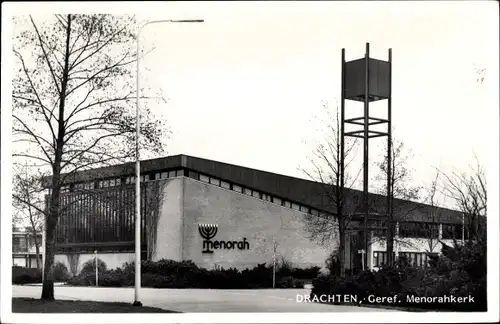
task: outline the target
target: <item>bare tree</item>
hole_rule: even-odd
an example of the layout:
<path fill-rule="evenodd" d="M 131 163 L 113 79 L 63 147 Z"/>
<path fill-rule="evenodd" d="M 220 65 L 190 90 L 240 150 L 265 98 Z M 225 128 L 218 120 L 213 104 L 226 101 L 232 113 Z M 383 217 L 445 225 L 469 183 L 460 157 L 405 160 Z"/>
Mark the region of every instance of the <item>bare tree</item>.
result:
<path fill-rule="evenodd" d="M 128 161 L 135 156 L 135 112 L 133 104 L 135 93 L 130 64 L 136 61 L 139 54 L 134 49 L 135 36 L 134 31 L 135 22 L 133 17 L 105 15 L 54 15 L 53 20 L 37 23 L 31 15 L 22 24 L 18 22 L 23 30 L 16 35 L 13 51 L 18 63 L 13 82 L 13 136 L 15 143 L 13 157 L 35 161 L 50 172 L 50 189 L 46 222 L 46 236 L 44 278 L 41 299 L 54 300 L 53 278 L 54 250 L 54 233 L 61 211 L 60 198 L 62 185 L 78 171 L 104 165 Z M 162 121 L 154 118 L 147 106 L 141 108 L 142 122 L 141 126 L 142 140 L 139 147 L 162 154 L 165 136 L 165 126 Z"/>
<path fill-rule="evenodd" d="M 322 191 L 323 196 L 326 197 L 328 207 L 338 212 L 334 215 L 323 212 L 320 216 L 310 215 L 307 218 L 307 228 L 313 239 L 317 239 L 323 244 L 327 244 L 338 239 L 338 246 L 337 250 L 338 266 L 339 275 L 343 276 L 345 272 L 345 242 L 351 219 L 353 212 L 346 209 L 346 202 L 351 199 L 352 191 L 348 188 L 352 188 L 361 171 L 360 169 L 355 177 L 350 176 L 345 171 L 345 189 L 341 191 L 341 121 L 339 115 L 339 108 L 337 107 L 333 116 L 327 104 L 323 104 L 328 118 L 324 122 L 324 130 L 322 133 L 322 139 L 312 153 L 312 155 L 309 159 L 311 167 L 305 168 L 301 168 L 301 171 L 312 180 L 321 184 Z M 349 159 L 352 154 L 357 141 L 354 139 L 348 139 L 345 144 L 345 158 Z M 344 164 L 346 169 L 352 160 Z"/>
<path fill-rule="evenodd" d="M 13 216 L 17 218 L 14 222 L 28 223 L 29 234 L 33 239 L 33 243 L 35 247 L 36 255 L 36 263 L 37 269 L 41 269 L 40 249 L 41 243 L 39 237 L 42 232 L 45 213 L 40 212 L 44 209 L 44 201 L 43 188 L 41 184 L 41 180 L 44 175 L 40 173 L 36 174 L 29 174 L 27 165 L 22 168 L 18 168 L 17 172 L 14 172 L 13 181 L 14 186 L 13 195 L 13 205 L 15 212 Z"/>
<path fill-rule="evenodd" d="M 426 228 L 427 233 L 426 237 L 428 245 L 427 252 L 432 253 L 439 243 L 439 224 L 442 218 L 442 210 L 438 206 L 439 202 L 436 196 L 439 192 L 438 193 L 439 172 L 436 172 L 435 178 L 432 182 L 430 187 L 428 190 L 428 195 L 427 199 L 430 206 L 429 212 L 429 220 L 431 225 Z"/>
<path fill-rule="evenodd" d="M 380 189 L 380 193 L 389 196 L 389 205 L 387 219 L 387 229 L 385 237 L 387 252 L 387 262 L 390 267 L 394 264 L 394 257 L 395 227 L 396 221 L 404 221 L 415 209 L 420 208 L 418 204 L 403 203 L 400 201 L 417 201 L 420 197 L 421 187 L 411 185 L 412 175 L 412 170 L 408 168 L 407 164 L 408 160 L 412 157 L 411 152 L 406 151 L 404 143 L 398 141 L 393 137 L 391 141 L 391 178 L 389 192 L 387 192 L 387 186 Z M 376 163 L 379 172 L 374 179 L 386 185 L 388 174 L 388 157 L 385 153 L 383 161 Z M 404 240 L 399 240 L 398 244 L 409 244 Z M 384 151 L 387 152 L 387 145 Z"/>
<path fill-rule="evenodd" d="M 444 179 L 444 183 L 442 191 L 444 195 L 452 200 L 463 214 L 465 218 L 466 228 L 470 241 L 480 241 L 485 239 L 486 230 L 487 202 L 487 187 L 485 171 L 476 156 L 476 166 L 470 166 L 469 172 L 452 171 L 450 175 L 444 172 L 440 172 Z"/>

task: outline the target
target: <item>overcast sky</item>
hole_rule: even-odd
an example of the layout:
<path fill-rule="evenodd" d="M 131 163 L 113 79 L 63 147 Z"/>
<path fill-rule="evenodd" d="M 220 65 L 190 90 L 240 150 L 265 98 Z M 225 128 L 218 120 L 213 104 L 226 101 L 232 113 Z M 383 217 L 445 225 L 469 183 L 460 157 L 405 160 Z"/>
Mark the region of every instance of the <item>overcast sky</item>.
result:
<path fill-rule="evenodd" d="M 474 162 L 474 153 L 485 165 L 492 135 L 498 137 L 498 15 L 494 2 L 458 2 L 379 2 L 373 3 L 343 2 L 254 4 L 248 3 L 229 6 L 208 5 L 191 14 L 174 10 L 170 14 L 145 16 L 144 19 L 187 18 L 205 18 L 204 24 L 159 24 L 145 27 L 141 39 L 145 45 L 155 44 L 156 48 L 142 63 L 141 75 L 151 83 L 160 85 L 170 103 L 161 107 L 174 133 L 168 149 L 171 154 L 183 153 L 299 177 L 305 177 L 296 167 L 308 167 L 307 157 L 313 149 L 317 129 L 316 116 L 323 114 L 322 101 L 334 108 L 340 96 L 341 49 L 345 47 L 347 61 L 364 56 L 366 42 L 370 43 L 371 57 L 387 60 L 389 47 L 393 49 L 393 122 L 396 138 L 404 143 L 414 154 L 408 165 L 415 170 L 415 184 L 427 184 L 434 178 L 433 167 L 449 170 L 453 167 L 463 169 Z M 383 138 L 370 141 L 371 159 L 380 156 Z M 485 80 L 481 85 L 477 81 L 476 68 L 486 68 Z M 372 106 L 384 112 L 385 102 Z"/>
<path fill-rule="evenodd" d="M 317 119 L 324 114 L 323 101 L 332 109 L 339 103 L 340 89 L 341 48 L 345 48 L 347 61 L 364 56 L 366 42 L 370 43 L 371 57 L 387 60 L 389 47 L 393 52 L 393 124 L 397 140 L 402 141 L 413 154 L 408 166 L 414 170 L 414 185 L 428 185 L 434 176 L 434 166 L 448 171 L 453 168 L 466 169 L 468 164 L 474 163 L 474 153 L 486 166 L 492 137 L 498 137 L 498 5 L 494 1 L 428 2 L 305 2 L 175 3 L 141 6 L 142 11 L 122 2 L 119 7 L 104 4 L 101 10 L 119 13 L 136 13 L 140 21 L 163 19 L 205 19 L 204 24 L 156 24 L 145 27 L 140 40 L 145 47 L 155 46 L 155 50 L 141 61 L 141 82 L 162 90 L 169 103 L 154 106 L 155 111 L 166 119 L 173 133 L 167 149 L 169 154 L 186 154 L 298 177 L 306 177 L 298 168 L 308 168 L 308 157 L 319 139 Z M 370 157 L 373 161 L 381 156 L 382 137 L 370 141 Z M 484 83 L 476 82 L 478 68 L 486 69 Z M 382 102 L 371 107 L 383 112 L 386 104 Z M 67 5 L 58 12 L 76 12 Z"/>

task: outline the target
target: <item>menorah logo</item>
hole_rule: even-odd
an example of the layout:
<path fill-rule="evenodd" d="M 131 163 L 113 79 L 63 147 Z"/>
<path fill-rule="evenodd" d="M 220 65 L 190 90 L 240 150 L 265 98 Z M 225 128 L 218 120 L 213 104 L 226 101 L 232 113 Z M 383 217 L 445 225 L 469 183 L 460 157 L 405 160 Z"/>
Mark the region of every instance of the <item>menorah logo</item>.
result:
<path fill-rule="evenodd" d="M 210 240 L 214 238 L 217 233 L 218 229 L 218 226 L 214 224 L 198 224 L 199 226 L 199 231 L 200 235 L 204 238 L 203 247 L 205 250 L 202 251 L 202 253 L 212 253 L 214 252 L 210 250 L 210 243 L 209 245 Z"/>
<path fill-rule="evenodd" d="M 218 225 L 214 224 L 198 224 L 199 232 L 203 239 L 204 239 L 202 253 L 213 253 L 215 249 L 233 249 L 237 248 L 241 250 L 249 249 L 249 242 L 244 237 L 242 241 L 211 241 L 217 233 L 218 229 Z"/>

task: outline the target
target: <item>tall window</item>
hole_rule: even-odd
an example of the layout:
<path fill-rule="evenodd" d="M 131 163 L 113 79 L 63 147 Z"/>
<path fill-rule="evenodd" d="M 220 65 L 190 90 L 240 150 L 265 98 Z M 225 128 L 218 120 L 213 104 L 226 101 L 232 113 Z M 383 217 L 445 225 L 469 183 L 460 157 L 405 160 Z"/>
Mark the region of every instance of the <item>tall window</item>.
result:
<path fill-rule="evenodd" d="M 376 267 L 381 267 L 387 263 L 387 253 L 382 251 L 374 251 L 373 254 L 373 266 Z"/>

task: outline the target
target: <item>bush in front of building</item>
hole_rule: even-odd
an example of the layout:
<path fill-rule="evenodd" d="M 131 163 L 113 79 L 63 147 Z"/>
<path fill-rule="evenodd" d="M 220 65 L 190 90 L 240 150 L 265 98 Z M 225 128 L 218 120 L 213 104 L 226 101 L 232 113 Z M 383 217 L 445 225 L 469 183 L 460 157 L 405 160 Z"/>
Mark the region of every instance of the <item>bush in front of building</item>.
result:
<path fill-rule="evenodd" d="M 70 277 L 70 275 L 68 269 L 64 263 L 60 262 L 56 262 L 54 265 L 53 271 L 54 279 L 55 282 L 63 282 L 67 281 Z"/>
<path fill-rule="evenodd" d="M 317 278 L 320 272 L 321 268 L 318 266 L 311 266 L 313 267 L 303 268 L 293 268 L 290 274 L 293 278 L 303 280 L 308 280 L 312 279 Z"/>
<path fill-rule="evenodd" d="M 88 274 L 93 274 L 95 275 L 96 266 L 96 262 L 95 258 L 92 258 L 84 263 L 80 272 L 81 275 L 83 273 Z M 102 273 L 106 271 L 107 267 L 106 263 L 102 260 L 98 258 L 97 260 L 98 268 L 98 273 Z"/>
<path fill-rule="evenodd" d="M 422 281 L 420 285 L 411 290 L 411 294 L 418 297 L 452 295 L 456 297 L 472 297 L 475 302 L 470 302 L 439 304 L 430 305 L 430 307 L 439 308 L 446 308 L 461 311 L 487 311 L 487 288 L 486 280 L 487 270 L 486 258 L 487 250 L 485 241 L 478 243 L 469 242 L 464 245 L 457 245 L 453 247 L 443 247 L 442 255 L 431 262 L 431 266 L 426 277 Z"/>
<path fill-rule="evenodd" d="M 463 311 L 486 311 L 486 245 L 472 243 L 464 246 L 459 246 L 444 248 L 441 255 L 433 259 L 427 267 L 412 267 L 402 259 L 391 268 L 387 267 L 377 271 L 363 271 L 343 277 L 337 277 L 333 275 L 321 276 L 313 280 L 313 287 L 311 293 L 311 299 L 318 298 L 323 295 L 352 295 L 360 302 L 367 303 L 367 297 L 371 295 L 383 297 L 398 296 L 398 306 L 417 308 Z M 464 297 L 462 298 L 472 297 L 475 302 L 445 302 L 437 300 L 418 302 L 413 298 L 422 298 L 441 297 L 443 296 Z M 390 300 L 385 300 L 382 304 L 395 306 Z"/>
<path fill-rule="evenodd" d="M 40 270 L 35 268 L 28 268 L 17 266 L 13 266 L 12 269 L 12 284 L 20 285 L 36 283 L 41 283 L 42 281 L 42 274 Z"/>
<path fill-rule="evenodd" d="M 301 280 L 299 280 L 291 276 L 287 276 L 289 277 L 279 278 L 279 279 L 276 283 L 275 287 L 278 288 L 304 288 L 304 282 Z"/>
<path fill-rule="evenodd" d="M 198 267 L 193 261 L 182 261 L 162 260 L 156 261 L 144 260 L 141 264 L 141 283 L 143 287 L 162 288 L 199 288 L 222 289 L 247 289 L 272 288 L 272 265 L 260 264 L 251 269 L 240 270 L 233 268 L 226 269 L 219 267 L 210 270 Z M 135 279 L 135 263 L 125 263 L 121 268 L 103 271 L 99 271 L 99 286 L 118 287 L 133 286 Z M 85 264 L 80 274 L 68 280 L 68 284 L 78 286 L 86 286 L 95 285 L 95 268 L 90 272 L 91 267 Z M 303 288 L 304 282 L 291 276 L 284 276 L 276 275 L 276 288 Z"/>

